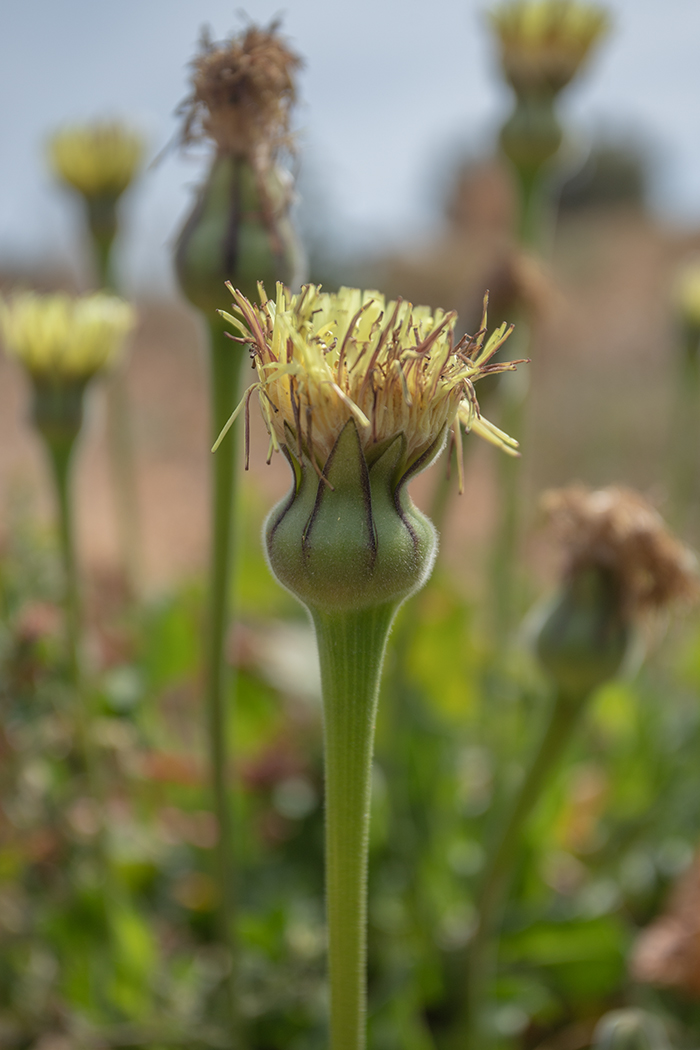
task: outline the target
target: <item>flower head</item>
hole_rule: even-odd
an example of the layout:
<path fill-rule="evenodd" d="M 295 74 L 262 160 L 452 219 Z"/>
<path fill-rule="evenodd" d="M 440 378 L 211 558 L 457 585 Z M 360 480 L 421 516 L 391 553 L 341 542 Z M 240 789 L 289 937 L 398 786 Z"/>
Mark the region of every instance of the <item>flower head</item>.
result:
<path fill-rule="evenodd" d="M 581 485 L 545 493 L 542 505 L 565 548 L 567 577 L 590 568 L 598 568 L 610 572 L 619 586 L 621 604 L 626 614 L 631 616 L 653 610 L 660 611 L 677 602 L 692 599 L 699 592 L 696 560 L 692 552 L 672 535 L 657 512 L 637 493 L 630 489 L 614 487 L 593 491 Z"/>
<path fill-rule="evenodd" d="M 124 339 L 136 322 L 133 308 L 117 297 L 101 293 L 75 298 L 62 293 L 43 295 L 32 292 L 23 292 L 6 301 L 0 300 L 0 330 L 8 353 L 18 358 L 35 378 L 45 380 L 83 381 L 110 364 L 120 351 Z"/>
<path fill-rule="evenodd" d="M 596 42 L 605 34 L 610 23 L 606 11 L 595 5 L 573 0 L 509 0 L 491 11 L 490 19 L 498 38 L 501 64 L 506 77 L 517 93 L 545 89 L 556 93 L 568 84 L 585 61 Z"/>
<path fill-rule="evenodd" d="M 242 341 L 250 342 L 258 376 L 238 410 L 256 389 L 271 441 L 270 454 L 284 445 L 300 458 L 304 454 L 320 472 L 323 468 L 344 426 L 353 418 L 368 464 L 399 434 L 405 440 L 404 469 L 411 470 L 439 444 L 450 426 L 459 440 L 460 424 L 514 455 L 518 444 L 481 416 L 472 384 L 485 375 L 514 369 L 519 362 L 490 363 L 512 330 L 504 323 L 486 340 L 486 301 L 481 331 L 454 342 L 455 313 L 418 306 L 399 300 L 387 303 L 381 293 L 341 287 L 339 293 L 324 293 L 314 285 L 307 286 L 296 296 L 278 284 L 276 300 L 266 300 L 261 288 L 262 305 L 254 305 L 230 286 L 238 317 L 223 313 L 224 318 L 242 333 Z"/>
<path fill-rule="evenodd" d="M 51 165 L 57 176 L 86 197 L 120 196 L 130 184 L 143 159 L 144 143 L 140 135 L 132 129 L 115 120 L 82 125 L 70 126 L 57 132 L 49 141 L 48 152 Z"/>
<path fill-rule="evenodd" d="M 294 75 L 301 65 L 301 59 L 288 48 L 274 22 L 266 29 L 251 25 L 243 34 L 235 35 L 221 43 L 213 43 L 207 34 L 202 37 L 200 52 L 193 61 L 192 92 L 182 104 L 179 111 L 184 117 L 182 140 L 186 144 L 206 137 L 214 139 L 220 153 L 251 156 L 264 147 L 273 151 L 288 139 L 290 110 L 296 96 Z"/>

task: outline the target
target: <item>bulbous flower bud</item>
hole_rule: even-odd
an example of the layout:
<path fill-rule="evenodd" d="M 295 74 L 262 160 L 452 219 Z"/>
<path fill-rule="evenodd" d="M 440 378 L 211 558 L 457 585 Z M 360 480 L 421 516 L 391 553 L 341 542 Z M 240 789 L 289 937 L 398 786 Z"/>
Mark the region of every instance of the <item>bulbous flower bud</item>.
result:
<path fill-rule="evenodd" d="M 572 699 L 584 698 L 619 672 L 628 647 L 630 626 L 621 609 L 619 585 L 613 573 L 604 568 L 588 567 L 575 572 L 566 582 L 541 628 L 537 641 L 537 654 L 542 665 L 563 695 Z"/>
<path fill-rule="evenodd" d="M 638 621 L 696 595 L 698 586 L 694 555 L 668 532 L 658 514 L 642 497 L 630 490 L 615 488 L 591 491 L 580 485 L 547 493 L 542 503 L 565 548 L 566 560 L 560 592 L 541 628 L 537 644 L 538 657 L 563 695 L 580 700 L 619 671 Z"/>
<path fill-rule="evenodd" d="M 505 156 L 523 173 L 535 173 L 555 156 L 562 142 L 563 134 L 555 109 L 553 97 L 545 94 L 529 94 L 518 97 L 512 114 L 503 127 L 500 134 L 500 145 Z"/>
<path fill-rule="evenodd" d="M 415 507 L 405 489 L 409 474 L 401 475 L 400 466 L 405 456 L 405 439 L 400 434 L 369 464 L 365 458 L 356 424 L 352 418 L 345 423 L 319 479 L 305 454 L 299 460 L 287 445 L 284 449 L 294 474 L 292 492 L 269 514 L 264 531 L 269 565 L 279 581 L 308 607 L 326 612 L 358 609 L 387 604 L 397 605 L 423 585 L 431 570 L 437 547 L 437 537 L 431 522 Z M 442 433 L 436 441 L 431 459 L 442 449 Z"/>
<path fill-rule="evenodd" d="M 608 1013 L 601 1019 L 596 1028 L 592 1045 L 593 1050 L 671 1050 L 664 1026 L 660 1020 L 648 1012 L 637 1009 L 622 1009 Z"/>
<path fill-rule="evenodd" d="M 201 187 L 196 205 L 180 233 L 175 250 L 175 265 L 180 287 L 190 302 L 207 315 L 213 315 L 221 304 L 221 288 L 229 279 L 249 295 L 253 295 L 259 281 L 274 283 L 277 279 L 293 286 L 299 283 L 303 265 L 301 248 L 289 216 L 292 193 L 291 176 L 277 164 L 258 171 L 246 157 L 221 154 L 215 158 L 205 184 Z"/>
<path fill-rule="evenodd" d="M 175 256 L 177 274 L 183 292 L 194 305 L 211 316 L 220 304 L 221 286 L 229 279 L 252 297 L 259 281 L 274 283 L 277 279 L 296 287 L 302 280 L 303 255 L 290 219 L 293 190 L 291 175 L 277 162 L 280 148 L 293 146 L 289 132 L 289 115 L 295 96 L 294 74 L 302 62 L 287 48 L 274 23 L 268 30 L 252 26 L 242 35 L 216 45 L 205 36 L 193 65 L 192 92 L 179 109 L 184 119 L 181 139 L 184 145 L 207 138 L 216 144 L 215 158 L 194 207 L 178 239 Z"/>
<path fill-rule="evenodd" d="M 517 443 L 480 416 L 472 384 L 484 375 L 514 368 L 520 362 L 489 363 L 510 332 L 503 324 L 484 345 L 486 317 L 477 336 L 453 341 L 456 316 L 399 301 L 387 304 L 381 294 L 345 288 L 331 296 L 310 285 L 294 297 L 280 284 L 276 298 L 255 306 L 231 288 L 238 316 L 222 314 L 251 345 L 259 381 L 250 387 L 228 425 L 256 392 L 270 436 L 270 452 L 282 449 L 292 467 L 293 483 L 289 497 L 271 512 L 264 529 L 271 568 L 280 581 L 310 608 L 328 612 L 398 604 L 428 578 L 437 542 L 432 524 L 414 507 L 406 491 L 407 481 L 440 454 L 449 426 L 459 442 L 462 424 L 514 455 Z"/>

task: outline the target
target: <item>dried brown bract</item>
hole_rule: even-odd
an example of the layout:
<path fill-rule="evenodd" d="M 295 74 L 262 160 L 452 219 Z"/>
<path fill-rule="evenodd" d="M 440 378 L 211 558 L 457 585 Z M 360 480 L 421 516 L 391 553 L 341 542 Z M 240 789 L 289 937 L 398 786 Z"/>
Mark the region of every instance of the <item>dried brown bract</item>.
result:
<path fill-rule="evenodd" d="M 221 153 L 251 157 L 261 152 L 271 154 L 282 145 L 290 147 L 289 121 L 290 111 L 296 97 L 295 74 L 303 66 L 300 57 L 290 50 L 278 31 L 278 23 L 273 21 L 267 29 L 252 25 L 242 33 L 219 43 L 213 42 L 206 31 L 202 35 L 199 53 L 193 61 L 192 92 L 179 107 L 178 114 L 184 118 L 180 142 L 186 145 L 207 138 L 213 139 Z"/>
<path fill-rule="evenodd" d="M 672 535 L 657 512 L 641 495 L 630 489 L 616 486 L 593 491 L 583 485 L 575 485 L 545 493 L 541 504 L 565 549 L 567 574 L 571 575 L 589 567 L 600 567 L 612 571 L 619 582 L 622 602 L 629 615 L 662 610 L 677 602 L 689 602 L 699 595 L 696 559 L 692 552 Z"/>
<path fill-rule="evenodd" d="M 632 954 L 630 968 L 633 978 L 639 982 L 660 987 L 673 988 L 694 998 L 700 998 L 700 854 L 696 856 L 691 868 L 681 876 L 665 912 L 639 935 Z"/>

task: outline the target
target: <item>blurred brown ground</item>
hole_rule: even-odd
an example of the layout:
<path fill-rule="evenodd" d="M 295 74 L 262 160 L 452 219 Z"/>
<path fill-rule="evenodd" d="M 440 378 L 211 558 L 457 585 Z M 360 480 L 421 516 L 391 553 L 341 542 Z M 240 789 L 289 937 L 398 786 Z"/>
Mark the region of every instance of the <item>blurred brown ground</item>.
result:
<path fill-rule="evenodd" d="M 674 374 L 674 328 L 668 293 L 678 261 L 700 245 L 700 234 L 670 230 L 639 209 L 586 210 L 565 220 L 558 230 L 551 267 L 553 292 L 540 312 L 528 367 L 532 392 L 525 431 L 520 438 L 528 520 L 532 521 L 536 493 L 544 487 L 579 479 L 597 485 L 623 480 L 663 502 L 667 489 L 667 435 Z M 142 522 L 144 586 L 153 592 L 202 569 L 206 559 L 208 469 L 211 461 L 207 428 L 207 364 L 200 321 L 182 304 L 148 301 L 139 305 L 141 320 L 130 349 L 126 370 L 137 456 L 139 507 Z M 463 316 L 475 317 L 475 305 L 507 254 L 510 207 L 507 190 L 477 172 L 453 207 L 443 236 L 383 265 L 383 288 L 413 300 L 459 308 Z M 47 521 L 52 510 L 43 453 L 27 421 L 27 384 L 17 365 L 0 355 L 0 511 L 6 524 L 10 508 L 26 498 Z M 111 484 L 105 441 L 105 395 L 97 388 L 91 397 L 89 417 L 76 463 L 77 519 L 82 556 L 92 569 L 105 570 L 119 563 Z M 442 543 L 451 569 L 460 577 L 474 578 L 496 514 L 496 450 L 468 437 L 466 492 L 452 501 Z M 243 482 L 245 497 L 269 506 L 288 489 L 288 467 L 279 455 L 266 467 L 267 440 L 254 403 L 250 470 Z M 426 507 L 444 461 L 418 478 L 413 491 L 418 503 Z M 495 409 L 489 400 L 482 406 L 489 417 Z"/>

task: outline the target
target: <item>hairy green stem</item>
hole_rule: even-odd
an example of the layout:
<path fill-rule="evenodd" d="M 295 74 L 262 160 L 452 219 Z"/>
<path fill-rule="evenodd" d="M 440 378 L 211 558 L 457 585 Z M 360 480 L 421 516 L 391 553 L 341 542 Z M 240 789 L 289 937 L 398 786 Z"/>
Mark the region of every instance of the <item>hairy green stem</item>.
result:
<path fill-rule="evenodd" d="M 239 1050 L 240 1038 L 237 1001 L 236 899 L 237 893 L 232 808 L 229 794 L 231 766 L 228 744 L 230 721 L 229 701 L 232 682 L 226 659 L 226 640 L 231 612 L 231 591 L 234 566 L 234 538 L 237 452 L 236 428 L 232 426 L 212 460 L 212 507 L 206 666 L 206 706 L 210 771 L 214 805 L 219 831 L 216 852 L 217 878 L 219 893 L 221 941 L 228 953 L 230 965 L 227 981 L 227 1005 L 229 1018 L 231 1046 Z M 216 318 L 209 321 L 210 358 L 211 433 L 213 445 L 236 404 L 242 358 L 240 348 L 226 337 L 223 322 Z"/>
<path fill-rule="evenodd" d="M 324 711 L 326 849 L 326 890 L 330 992 L 330 1050 L 363 1050 L 366 1044 L 367 869 L 372 757 L 379 684 L 386 643 L 397 606 L 390 604 L 358 611 L 329 613 L 312 611 L 320 657 Z"/>
<path fill-rule="evenodd" d="M 487 1050 L 490 1040 L 486 1019 L 490 985 L 495 971 L 499 923 L 507 897 L 511 877 L 518 857 L 523 829 L 570 739 L 585 702 L 585 697 L 573 698 L 560 693 L 555 698 L 543 736 L 509 812 L 505 816 L 490 850 L 481 877 L 477 905 L 478 926 L 469 947 L 464 1004 L 456 1046 L 470 1050 Z"/>

